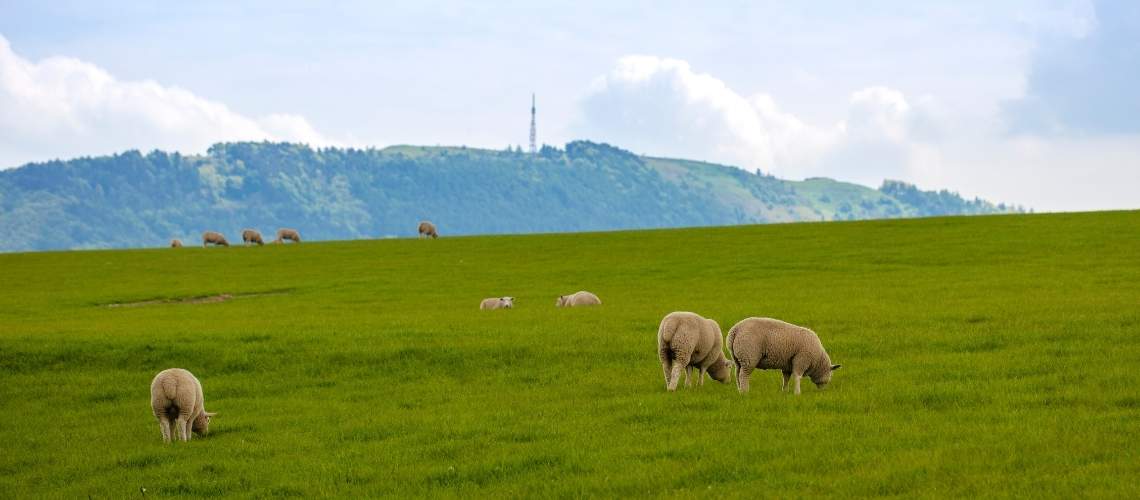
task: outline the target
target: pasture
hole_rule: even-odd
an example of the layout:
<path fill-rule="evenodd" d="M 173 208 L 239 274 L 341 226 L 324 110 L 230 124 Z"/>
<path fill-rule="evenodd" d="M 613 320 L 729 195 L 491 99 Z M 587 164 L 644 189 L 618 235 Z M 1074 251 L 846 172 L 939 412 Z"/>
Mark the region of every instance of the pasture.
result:
<path fill-rule="evenodd" d="M 357 496 L 361 495 L 550 496 L 1042 496 L 1139 497 L 1140 467 L 1140 211 L 772 225 L 601 233 L 327 242 L 283 246 L 0 254 L 0 496 L 117 498 L 145 496 Z M 757 371 L 745 397 L 730 382 L 666 393 L 655 351 L 657 322 L 673 310 L 690 310 L 719 322 L 723 333 L 745 316 L 772 316 L 815 329 L 839 369 L 825 392 L 805 380 L 803 396 L 780 393 L 778 371 Z M 208 437 L 164 446 L 149 407 L 149 383 L 158 370 L 185 367 L 203 382 L 207 410 L 217 412 Z M 555 296 L 585 289 L 602 297 L 600 308 L 556 309 Z M 514 295 L 513 310 L 478 311 L 481 298 Z"/>

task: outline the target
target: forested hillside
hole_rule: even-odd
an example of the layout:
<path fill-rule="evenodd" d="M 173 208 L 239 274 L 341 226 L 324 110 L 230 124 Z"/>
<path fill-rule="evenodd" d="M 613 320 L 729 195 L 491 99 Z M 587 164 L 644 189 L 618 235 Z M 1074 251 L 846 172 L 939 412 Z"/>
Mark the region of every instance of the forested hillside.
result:
<path fill-rule="evenodd" d="M 196 245 L 203 230 L 218 230 L 237 240 L 241 228 L 252 227 L 269 234 L 279 227 L 295 227 L 308 239 L 340 239 L 413 236 L 419 219 L 433 219 L 443 235 L 584 231 L 815 220 L 856 219 L 1009 212 L 1015 209 L 979 200 L 966 200 L 950 192 L 924 192 L 904 183 L 887 182 L 878 190 L 828 179 L 786 181 L 730 167 L 692 161 L 641 157 L 605 144 L 577 141 L 561 149 L 545 146 L 538 154 L 453 147 L 396 146 L 383 149 L 316 149 L 289 143 L 230 143 L 213 145 L 205 155 L 129 151 L 118 155 L 34 164 L 0 172 L 0 251 L 123 247 L 164 245 L 174 237 Z"/>

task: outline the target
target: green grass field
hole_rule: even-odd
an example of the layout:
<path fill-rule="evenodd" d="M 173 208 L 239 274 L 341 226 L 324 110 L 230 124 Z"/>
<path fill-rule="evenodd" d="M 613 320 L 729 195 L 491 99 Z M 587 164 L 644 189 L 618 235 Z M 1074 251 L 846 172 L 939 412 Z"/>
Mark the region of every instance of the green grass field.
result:
<path fill-rule="evenodd" d="M 256 248 L 162 249 L 0 255 L 0 497 L 106 497 L 159 496 L 378 495 L 639 496 L 959 496 L 1140 497 L 1140 211 L 756 226 L 634 232 L 311 243 Z M 805 381 L 802 397 L 779 392 L 779 372 L 757 371 L 745 397 L 729 383 L 665 392 L 655 351 L 657 322 L 673 310 L 690 310 L 719 321 L 723 331 L 747 316 L 772 316 L 815 329 L 840 369 L 824 392 Z M 149 380 L 169 366 L 190 369 L 204 383 L 207 410 L 218 412 L 208 437 L 165 446 L 149 407 Z M 591 309 L 555 309 L 555 296 L 582 289 L 597 292 L 605 305 Z M 232 301 L 107 307 L 114 303 L 207 296 L 231 293 Z M 515 310 L 477 311 L 480 298 L 515 295 Z"/>

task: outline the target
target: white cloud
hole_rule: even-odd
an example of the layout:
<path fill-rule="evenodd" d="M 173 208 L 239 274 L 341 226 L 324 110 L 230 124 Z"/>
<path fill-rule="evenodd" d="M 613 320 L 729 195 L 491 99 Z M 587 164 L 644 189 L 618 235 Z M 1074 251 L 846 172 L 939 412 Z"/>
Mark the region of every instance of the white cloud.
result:
<path fill-rule="evenodd" d="M 1140 97 L 1135 90 L 1140 76 L 1140 44 L 1136 43 L 1136 35 L 1140 27 L 1140 3 L 1133 1 L 1100 1 L 1094 2 L 1095 11 L 1082 30 L 1066 36 L 1045 39 L 1035 51 L 1025 77 L 1024 95 L 1004 102 L 1005 118 L 1012 132 L 1046 136 L 1140 134 L 1140 122 L 1136 118 L 1140 111 Z"/>
<path fill-rule="evenodd" d="M 905 142 L 908 138 L 908 132 L 911 108 L 901 92 L 881 86 L 859 90 L 851 95 L 848 118 L 841 127 L 853 140 L 886 140 L 894 142 Z"/>
<path fill-rule="evenodd" d="M 847 179 L 878 182 L 883 174 L 901 174 L 911 155 L 909 139 L 916 112 L 900 92 L 884 87 L 872 87 L 852 93 L 847 119 L 828 126 L 814 126 L 781 109 L 770 95 L 760 94 L 745 97 L 712 75 L 694 72 L 688 63 L 680 60 L 647 56 L 628 56 L 621 59 L 610 73 L 596 79 L 582 104 L 582 117 L 577 127 L 580 134 L 605 140 L 649 154 L 707 159 L 791 177 L 829 175 Z M 897 157 L 887 167 L 853 168 L 850 161 L 869 155 L 881 159 L 887 156 Z"/>
<path fill-rule="evenodd" d="M 727 160 L 753 168 L 773 164 L 777 153 L 768 129 L 772 124 L 780 127 L 779 134 L 788 135 L 799 125 L 795 118 L 781 113 L 772 101 L 761 96 L 752 101 L 738 94 L 711 75 L 694 73 L 686 61 L 645 56 L 629 56 L 621 59 L 610 73 L 595 80 L 583 106 L 584 121 L 579 125 L 586 136 L 598 136 L 643 153 Z"/>
<path fill-rule="evenodd" d="M 991 116 L 946 109 L 933 97 L 908 98 L 903 92 L 882 85 L 852 91 L 843 118 L 832 124 L 812 124 L 783 109 L 766 93 L 746 97 L 712 75 L 694 72 L 686 61 L 646 56 L 621 57 L 612 71 L 595 80 L 582 102 L 576 133 L 580 136 L 614 143 L 642 154 L 710 160 L 795 179 L 821 175 L 877 187 L 884 178 L 914 182 L 927 189 L 945 188 L 993 200 L 1027 205 L 1039 210 L 1066 210 L 1140 207 L 1140 197 L 1133 187 L 1140 184 L 1140 135 L 1107 138 L 1057 138 L 1011 137 L 1005 133 L 999 106 Z"/>
<path fill-rule="evenodd" d="M 95 65 L 74 58 L 54 57 L 35 62 L 27 60 L 14 52 L 5 38 L 0 35 L 0 168 L 14 167 L 25 162 L 118 152 L 128 149 L 156 149 L 201 152 L 214 142 L 245 140 L 277 140 L 326 145 L 335 143 L 317 131 L 301 115 L 275 114 L 259 118 L 251 118 L 232 111 L 223 104 L 200 97 L 184 89 L 162 85 L 153 81 L 122 81 Z"/>

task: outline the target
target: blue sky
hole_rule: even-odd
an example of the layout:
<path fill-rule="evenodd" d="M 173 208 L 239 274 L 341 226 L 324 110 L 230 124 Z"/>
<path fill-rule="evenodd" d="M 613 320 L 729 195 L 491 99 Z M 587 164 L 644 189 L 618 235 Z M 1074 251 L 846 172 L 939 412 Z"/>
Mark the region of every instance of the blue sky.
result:
<path fill-rule="evenodd" d="M 559 145 L 577 138 L 605 141 L 644 154 L 716 161 L 796 179 L 820 175 L 876 186 L 886 177 L 1049 210 L 1140 208 L 1140 97 L 1133 89 L 1140 78 L 1140 2 L 1015 0 L 1003 2 L 709 2 L 704 6 L 688 2 L 413 2 L 14 2 L 0 0 L 0 168 L 53 158 L 157 148 L 201 152 L 213 141 L 254 139 L 294 140 L 319 145 L 461 144 L 496 148 L 526 143 L 530 92 L 538 93 L 540 142 Z"/>

